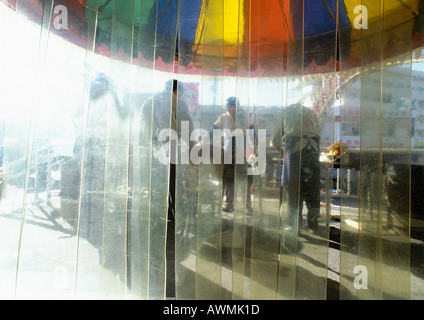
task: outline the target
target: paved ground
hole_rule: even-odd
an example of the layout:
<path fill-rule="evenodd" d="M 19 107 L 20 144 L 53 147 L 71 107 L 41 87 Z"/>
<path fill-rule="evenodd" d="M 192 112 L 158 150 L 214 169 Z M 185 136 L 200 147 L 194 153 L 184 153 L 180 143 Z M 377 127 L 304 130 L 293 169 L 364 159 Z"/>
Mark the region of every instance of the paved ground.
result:
<path fill-rule="evenodd" d="M 235 290 L 243 294 L 244 298 L 272 298 L 277 285 L 275 279 L 295 279 L 292 285 L 296 287 L 296 296 L 288 298 L 328 299 L 353 298 L 356 293 L 353 284 L 355 274 L 349 274 L 349 268 L 341 270 L 340 257 L 342 253 L 344 261 L 358 261 L 357 255 L 346 248 L 340 252 L 340 214 L 352 217 L 350 225 L 346 226 L 345 235 L 358 234 L 358 225 L 354 223 L 359 209 L 345 204 L 342 212 L 336 204 L 331 208 L 330 233 L 330 241 L 320 233 L 315 233 L 307 229 L 302 229 L 298 237 L 296 256 L 288 251 L 277 256 L 265 250 L 279 244 L 279 239 L 274 237 L 276 229 L 266 230 L 262 232 L 248 226 L 260 225 L 259 218 L 251 217 L 246 230 L 249 240 L 257 241 L 254 247 L 266 249 L 246 251 L 240 263 L 235 265 L 237 257 L 224 243 L 230 243 L 232 248 L 241 248 L 242 241 L 232 229 L 224 228 L 222 242 L 224 247 L 219 255 L 222 263 L 218 264 L 212 257 L 217 248 L 213 248 L 216 239 L 207 239 L 202 248 L 198 248 L 197 260 L 192 251 L 179 262 L 179 271 L 184 270 L 186 277 L 193 277 L 197 269 L 197 281 L 203 282 L 205 288 L 219 290 L 222 298 L 229 299 L 234 298 L 230 292 Z M 29 197 L 25 216 L 16 208 L 19 204 L 2 202 L 0 217 L 0 298 L 5 299 L 19 298 L 28 299 L 68 299 L 125 298 L 125 294 L 130 294 L 128 287 L 123 284 L 125 280 L 119 279 L 108 289 L 109 294 L 100 295 L 109 279 L 117 279 L 116 275 L 102 267 L 100 250 L 83 237 L 76 238 L 76 229 L 57 213 L 58 204 L 53 196 L 49 205 L 43 201 L 36 203 Z M 420 250 L 411 250 L 411 273 L 405 273 L 400 266 L 396 264 L 396 259 L 381 264 L 382 271 L 393 276 L 394 285 L 397 278 L 410 277 L 411 298 L 424 299 L 424 267 L 423 258 L 419 259 L 424 246 L 422 240 L 413 240 L 413 248 Z M 403 288 L 392 286 L 389 291 L 394 288 L 389 297 L 397 298 L 397 292 L 402 293 Z M 225 214 L 223 218 L 224 224 L 233 218 L 231 214 Z M 280 283 L 279 292 L 290 292 L 290 287 L 284 288 Z M 169 299 L 174 297 L 173 290 L 166 292 Z M 365 254 L 362 263 L 369 259 Z M 399 238 L 393 235 L 392 242 Z M 246 248 L 250 248 L 251 243 L 247 243 Z M 397 246 L 405 245 L 397 242 Z M 296 276 L 291 275 L 294 270 Z"/>

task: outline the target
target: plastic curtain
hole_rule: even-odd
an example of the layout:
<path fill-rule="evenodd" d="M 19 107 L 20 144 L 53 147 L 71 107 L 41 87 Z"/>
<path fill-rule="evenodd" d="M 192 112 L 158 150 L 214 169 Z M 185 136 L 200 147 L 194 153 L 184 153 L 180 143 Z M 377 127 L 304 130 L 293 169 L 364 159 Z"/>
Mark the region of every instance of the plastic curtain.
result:
<path fill-rule="evenodd" d="M 312 30 L 323 28 L 316 20 L 305 19 L 315 7 L 308 0 L 284 1 L 238 0 L 227 1 L 99 0 L 80 1 L 84 6 L 84 29 L 77 45 L 68 38 L 77 36 L 73 25 L 66 25 L 66 9 L 59 0 L 21 0 L 0 2 L 0 38 L 7 48 L 0 53 L 0 133 L 1 157 L 0 233 L 0 298 L 120 299 L 239 300 L 342 299 L 424 299 L 422 191 L 424 127 L 423 49 L 413 49 L 414 1 L 405 1 L 399 17 L 394 1 L 325 1 L 326 24 L 325 49 L 316 55 Z M 357 4 L 369 8 L 368 28 L 350 28 L 352 42 L 347 41 L 346 24 L 359 14 L 353 11 Z M 314 58 L 314 73 L 307 73 Z M 195 70 L 190 61 L 195 51 Z"/>
<path fill-rule="evenodd" d="M 416 82 L 420 77 L 419 73 L 415 76 L 413 70 L 412 57 L 411 53 L 404 54 L 398 51 L 395 59 L 388 59 L 384 49 L 386 43 L 395 42 L 411 49 L 411 33 L 412 23 L 405 23 L 391 31 L 382 31 L 394 19 L 385 3 L 381 1 L 376 9 L 381 11 L 381 19 L 371 24 L 367 30 L 362 30 L 361 51 L 362 68 L 349 72 L 345 82 L 349 89 L 344 92 L 349 105 L 355 106 L 351 111 L 353 120 L 346 111 L 341 113 L 345 120 L 360 130 L 355 134 L 360 136 L 359 153 L 353 158 L 341 163 L 341 169 L 347 173 L 356 175 L 358 186 L 358 200 L 353 200 L 356 210 L 341 209 L 341 280 L 342 286 L 341 297 L 345 299 L 416 299 L 422 295 L 414 286 L 418 285 L 415 281 L 416 273 L 412 271 L 421 245 L 416 245 L 416 236 L 412 232 L 412 225 L 415 220 L 417 199 L 412 190 L 420 180 L 419 173 L 420 162 L 414 154 L 419 151 L 414 147 L 414 142 L 417 109 L 413 101 Z M 352 199 L 345 196 L 341 203 L 352 203 Z M 392 89 L 394 83 L 402 83 L 396 91 Z M 354 287 L 348 284 L 354 276 Z"/>

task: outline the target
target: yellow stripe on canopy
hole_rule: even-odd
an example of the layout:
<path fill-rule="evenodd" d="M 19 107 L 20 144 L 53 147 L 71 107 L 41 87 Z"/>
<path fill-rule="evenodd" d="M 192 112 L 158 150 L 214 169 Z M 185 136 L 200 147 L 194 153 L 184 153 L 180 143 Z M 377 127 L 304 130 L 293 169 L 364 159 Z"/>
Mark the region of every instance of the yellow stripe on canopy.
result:
<path fill-rule="evenodd" d="M 240 19 L 244 19 L 243 12 L 243 1 L 237 0 L 215 1 L 208 1 L 204 0 L 203 2 L 196 34 L 195 43 L 206 46 L 212 45 L 229 46 L 237 46 L 240 41 L 241 43 L 244 31 L 244 25 Z"/>

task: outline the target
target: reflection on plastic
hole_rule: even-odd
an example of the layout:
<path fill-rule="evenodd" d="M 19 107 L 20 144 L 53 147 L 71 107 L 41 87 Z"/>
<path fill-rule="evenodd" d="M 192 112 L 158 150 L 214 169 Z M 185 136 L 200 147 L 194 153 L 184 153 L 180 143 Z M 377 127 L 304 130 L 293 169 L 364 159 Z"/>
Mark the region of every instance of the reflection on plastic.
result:
<path fill-rule="evenodd" d="M 313 22 L 304 19 L 304 9 L 290 0 L 277 3 L 285 8 L 276 13 L 272 5 L 253 0 L 248 9 L 243 1 L 216 2 L 200 13 L 203 29 L 197 29 L 198 57 L 192 62 L 193 47 L 181 36 L 188 21 L 178 18 L 178 10 L 166 11 L 166 2 L 117 0 L 105 11 L 105 1 L 85 0 L 83 45 L 78 47 L 60 36 L 76 29 L 68 8 L 50 1 L 20 1 L 15 11 L 0 4 L 0 36 L 9 47 L 0 54 L 1 83 L 0 150 L 0 298 L 208 299 L 424 299 L 422 188 L 424 131 L 422 91 L 424 87 L 422 49 L 412 50 L 412 8 L 408 22 L 391 29 L 396 19 L 388 4 L 380 9 L 374 0 L 362 1 L 363 6 L 382 13 L 381 21 L 367 21 L 365 9 L 356 20 L 362 31 L 362 43 L 351 44 L 360 54 L 361 67 L 353 68 L 344 61 L 345 44 L 336 32 L 328 36 L 329 47 L 312 57 L 304 44 L 314 40 L 292 38 L 314 27 Z M 280 25 L 278 38 L 289 38 L 270 47 L 257 45 L 254 39 L 265 37 L 263 23 L 268 20 L 285 21 L 285 15 L 296 11 L 291 24 Z M 170 38 L 148 29 L 166 16 Z M 337 30 L 341 2 L 329 1 L 326 8 L 335 16 L 333 29 Z M 279 62 L 268 69 L 269 51 L 280 55 Z M 313 60 L 321 70 L 316 74 L 304 73 Z M 180 7 L 192 5 L 190 0 L 180 0 Z M 387 56 L 384 44 L 391 44 L 391 56 Z M 241 38 L 249 27 L 250 39 Z M 240 52 L 250 52 L 248 62 Z M 225 39 L 238 43 L 230 48 Z M 177 49 L 180 61 L 173 64 Z M 200 73 L 193 75 L 193 62 Z"/>

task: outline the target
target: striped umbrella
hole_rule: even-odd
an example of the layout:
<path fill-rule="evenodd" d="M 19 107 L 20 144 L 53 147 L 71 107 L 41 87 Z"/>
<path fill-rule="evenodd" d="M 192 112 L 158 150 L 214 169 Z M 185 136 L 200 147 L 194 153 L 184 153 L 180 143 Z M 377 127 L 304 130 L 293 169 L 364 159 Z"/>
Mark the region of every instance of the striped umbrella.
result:
<path fill-rule="evenodd" d="M 199 0 L 55 0 L 54 6 L 65 5 L 69 15 L 68 26 L 55 32 L 84 47 L 91 16 L 95 17 L 97 26 L 95 36 L 96 50 L 105 54 L 115 51 L 123 50 L 127 55 L 147 61 L 156 61 L 158 69 L 163 64 L 173 63 L 175 57 L 186 72 L 203 72 L 217 65 L 224 65 L 226 72 L 235 72 L 240 66 L 254 72 L 258 67 L 267 69 L 268 74 L 284 69 L 290 61 L 305 74 L 319 72 L 323 66 L 344 61 L 346 65 L 357 66 L 362 54 L 363 43 L 369 36 L 364 37 L 364 30 L 377 30 L 385 32 L 395 32 L 406 25 L 414 26 L 410 28 L 414 48 L 420 47 L 423 43 L 421 33 L 424 29 L 421 0 L 384 0 L 381 6 L 380 1 L 369 1 L 365 7 L 360 0 L 235 0 L 221 1 Z M 383 37 L 383 48 L 386 58 L 399 53 L 402 43 L 393 43 L 392 36 Z M 43 9 L 44 0 L 26 0 L 33 3 L 32 12 L 28 12 L 28 16 L 34 15 Z M 0 0 L 13 8 L 17 7 L 17 0 Z M 381 16 L 384 6 L 384 22 Z"/>

